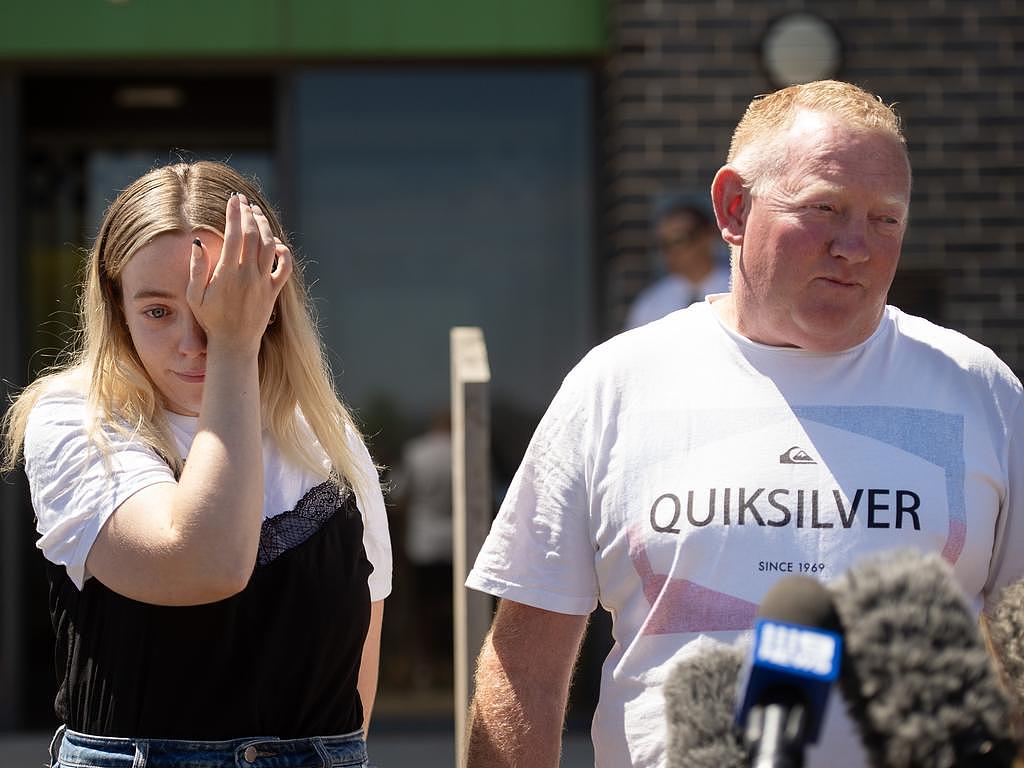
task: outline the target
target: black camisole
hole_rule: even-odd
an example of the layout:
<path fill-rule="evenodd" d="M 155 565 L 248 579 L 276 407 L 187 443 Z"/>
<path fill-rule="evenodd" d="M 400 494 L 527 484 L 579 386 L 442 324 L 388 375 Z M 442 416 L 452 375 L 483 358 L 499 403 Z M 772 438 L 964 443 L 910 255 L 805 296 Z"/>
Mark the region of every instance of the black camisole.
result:
<path fill-rule="evenodd" d="M 293 510 L 263 521 L 256 567 L 244 591 L 216 603 L 185 607 L 155 606 L 122 597 L 91 577 L 79 592 L 63 567 L 48 563 L 51 615 L 56 635 L 55 659 L 58 687 L 55 705 L 57 716 L 73 730 L 100 736 L 202 740 L 222 740 L 256 735 L 291 738 L 350 733 L 361 728 L 363 713 L 356 687 L 363 643 L 368 629 L 370 596 L 367 580 L 372 568 L 363 546 L 363 526 L 353 493 L 328 481 L 309 490 Z"/>

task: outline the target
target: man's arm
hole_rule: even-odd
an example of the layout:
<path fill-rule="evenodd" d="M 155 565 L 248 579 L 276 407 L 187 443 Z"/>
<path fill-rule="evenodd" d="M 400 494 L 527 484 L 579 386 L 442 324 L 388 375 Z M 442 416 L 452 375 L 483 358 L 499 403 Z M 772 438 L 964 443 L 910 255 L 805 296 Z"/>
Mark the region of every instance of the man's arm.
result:
<path fill-rule="evenodd" d="M 562 728 L 572 672 L 587 622 L 588 616 L 560 614 L 502 599 L 490 631 L 485 640 L 478 660 L 473 701 L 470 706 L 466 768 L 558 768 L 560 757 Z"/>

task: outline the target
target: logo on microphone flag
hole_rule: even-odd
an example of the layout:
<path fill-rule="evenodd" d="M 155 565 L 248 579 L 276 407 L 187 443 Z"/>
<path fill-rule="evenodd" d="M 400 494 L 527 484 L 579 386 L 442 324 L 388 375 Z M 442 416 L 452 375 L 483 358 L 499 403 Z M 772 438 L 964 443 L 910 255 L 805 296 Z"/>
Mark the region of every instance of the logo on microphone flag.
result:
<path fill-rule="evenodd" d="M 817 713 L 817 717 L 812 717 L 807 736 L 808 743 L 816 743 L 824 717 L 831 685 L 838 678 L 842 651 L 842 638 L 839 634 L 823 629 L 760 618 L 755 623 L 752 651 L 742 674 L 743 683 L 740 687 L 736 711 L 736 722 L 742 726 L 751 708 L 758 702 L 763 701 L 774 689 L 800 692 L 809 711 Z"/>
<path fill-rule="evenodd" d="M 839 669 L 839 655 L 842 640 L 839 635 L 823 630 L 761 619 L 757 624 L 755 645 L 756 661 L 784 670 L 789 673 L 815 677 L 822 680 L 833 681 L 837 678 Z"/>

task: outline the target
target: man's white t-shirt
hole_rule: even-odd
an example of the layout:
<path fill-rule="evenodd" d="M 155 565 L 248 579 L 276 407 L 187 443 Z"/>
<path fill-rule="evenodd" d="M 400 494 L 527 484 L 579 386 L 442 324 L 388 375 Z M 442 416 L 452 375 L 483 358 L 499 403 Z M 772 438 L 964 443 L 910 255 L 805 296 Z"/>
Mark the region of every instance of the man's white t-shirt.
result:
<path fill-rule="evenodd" d="M 599 602 L 612 614 L 614 646 L 603 666 L 600 698 L 592 729 L 597 767 L 664 766 L 666 725 L 661 685 L 670 668 L 711 641 L 732 642 L 752 626 L 756 609 L 768 589 L 782 576 L 803 572 L 830 581 L 863 556 L 902 547 L 942 553 L 976 607 L 1024 573 L 1024 449 L 1024 410 L 1020 383 L 990 350 L 957 333 L 888 307 L 877 331 L 865 342 L 841 353 L 825 354 L 755 344 L 722 325 L 711 307 L 712 299 L 610 340 L 591 351 L 565 379 L 532 440 L 466 585 L 493 595 L 557 612 L 587 615 Z M 809 767 L 858 768 L 866 763 L 839 701 L 832 701 L 821 745 L 809 755 Z"/>
<path fill-rule="evenodd" d="M 40 537 L 37 544 L 48 561 L 65 566 L 72 582 L 81 590 L 87 577 L 86 558 L 100 530 L 118 506 L 139 490 L 157 483 L 176 482 L 170 467 L 148 446 L 107 429 L 104 434 L 111 443 L 109 468 L 86 433 L 86 405 L 82 395 L 71 392 L 53 392 L 42 396 L 30 413 L 24 446 L 25 466 Z M 329 461 L 324 453 L 324 474 L 318 475 L 285 459 L 270 434 L 263 432 L 264 495 L 264 520 L 292 510 L 307 491 L 323 482 L 329 472 Z M 373 569 L 369 579 L 371 600 L 383 600 L 391 591 L 392 559 L 385 505 L 378 485 L 363 498 L 357 492 L 357 505 L 363 518 L 365 551 Z M 181 456 L 187 456 L 198 426 L 198 418 L 164 412 Z M 366 477 L 374 478 L 378 475 L 366 448 L 356 434 L 348 432 L 349 444 Z M 307 424 L 300 417 L 300 427 L 306 431 L 311 445 L 319 445 Z"/>

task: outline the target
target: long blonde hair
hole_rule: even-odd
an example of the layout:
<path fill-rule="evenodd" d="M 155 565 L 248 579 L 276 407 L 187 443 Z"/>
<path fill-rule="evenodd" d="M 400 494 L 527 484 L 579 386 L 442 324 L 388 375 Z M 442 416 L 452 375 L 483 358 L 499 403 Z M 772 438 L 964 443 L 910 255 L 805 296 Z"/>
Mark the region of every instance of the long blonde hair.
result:
<path fill-rule="evenodd" d="M 155 450 L 179 475 L 184 464 L 165 419 L 161 395 L 149 378 L 132 342 L 125 320 L 121 294 L 121 273 L 136 252 L 159 235 L 203 228 L 224 233 L 226 201 L 232 192 L 242 193 L 265 212 L 275 235 L 287 244 L 287 238 L 278 217 L 255 183 L 222 163 L 203 161 L 160 166 L 142 176 L 121 192 L 107 210 L 89 257 L 80 297 L 78 338 L 66 362 L 40 377 L 18 395 L 3 418 L 2 471 L 16 467 L 23 446 L 29 413 L 42 394 L 59 389 L 72 389 L 86 395 L 89 437 L 106 457 L 108 450 L 104 428 L 131 434 Z M 349 482 L 362 498 L 377 482 L 356 458 L 345 430 L 361 441 L 356 425 L 334 390 L 330 370 L 314 320 L 299 263 L 277 299 L 277 320 L 267 328 L 258 357 L 262 420 L 287 458 L 324 476 L 323 462 L 302 432 L 299 419 L 300 412 L 328 456 L 338 482 Z"/>

